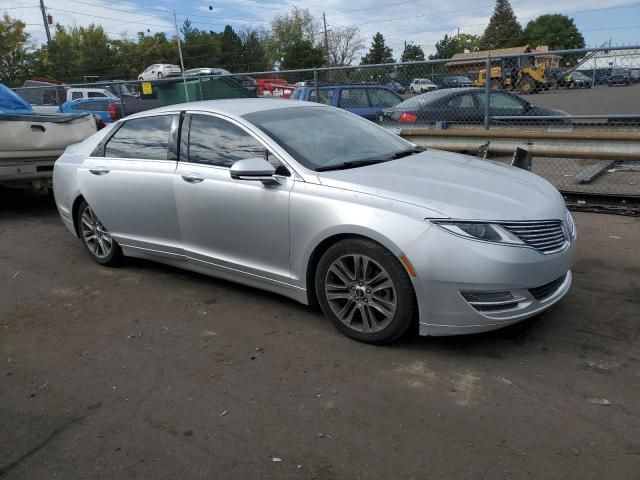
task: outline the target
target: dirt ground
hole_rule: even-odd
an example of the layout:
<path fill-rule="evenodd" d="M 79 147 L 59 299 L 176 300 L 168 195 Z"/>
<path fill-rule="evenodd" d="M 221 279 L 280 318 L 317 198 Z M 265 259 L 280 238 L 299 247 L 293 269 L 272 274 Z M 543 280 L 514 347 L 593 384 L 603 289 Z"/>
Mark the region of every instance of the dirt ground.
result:
<path fill-rule="evenodd" d="M 573 287 L 568 297 L 549 311 L 517 326 L 484 335 L 443 338 L 411 338 L 389 347 L 372 347 L 342 337 L 317 310 L 262 291 L 142 261 L 130 261 L 117 270 L 94 265 L 77 241 L 64 228 L 49 197 L 0 190 L 0 477 L 15 479 L 298 479 L 640 479 L 640 218 L 575 213 L 579 233 Z"/>

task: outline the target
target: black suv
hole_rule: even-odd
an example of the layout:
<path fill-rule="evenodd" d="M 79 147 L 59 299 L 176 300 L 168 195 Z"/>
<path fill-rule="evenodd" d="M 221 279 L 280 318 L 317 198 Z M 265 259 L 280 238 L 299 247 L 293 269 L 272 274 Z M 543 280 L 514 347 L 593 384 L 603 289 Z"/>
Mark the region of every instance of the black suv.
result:
<path fill-rule="evenodd" d="M 629 69 L 619 68 L 614 68 L 611 72 L 607 79 L 608 86 L 619 85 L 631 85 L 631 75 Z"/>

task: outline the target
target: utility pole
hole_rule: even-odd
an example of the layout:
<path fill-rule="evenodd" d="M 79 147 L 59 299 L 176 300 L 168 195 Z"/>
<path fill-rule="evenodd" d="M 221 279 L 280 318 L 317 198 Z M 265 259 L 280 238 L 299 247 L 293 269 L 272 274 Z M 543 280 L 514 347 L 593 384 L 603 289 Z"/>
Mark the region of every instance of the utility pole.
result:
<path fill-rule="evenodd" d="M 330 66 L 331 61 L 330 60 L 329 49 L 328 40 L 328 36 L 326 22 L 325 12 L 323 10 L 323 15 L 324 33 L 325 45 L 325 49 L 327 60 L 327 66 Z"/>
<path fill-rule="evenodd" d="M 175 10 L 173 10 L 174 22 L 176 32 L 179 54 L 181 65 L 182 75 L 184 86 L 186 102 L 189 102 L 189 98 L 186 80 L 184 73 L 184 66 L 183 57 L 182 53 L 181 46 L 180 34 L 178 28 L 176 14 Z"/>
<path fill-rule="evenodd" d="M 44 3 L 44 0 L 40 0 L 40 7 L 42 14 L 45 30 L 47 38 L 47 42 L 50 43 L 51 41 L 51 36 L 49 28 L 48 20 Z"/>

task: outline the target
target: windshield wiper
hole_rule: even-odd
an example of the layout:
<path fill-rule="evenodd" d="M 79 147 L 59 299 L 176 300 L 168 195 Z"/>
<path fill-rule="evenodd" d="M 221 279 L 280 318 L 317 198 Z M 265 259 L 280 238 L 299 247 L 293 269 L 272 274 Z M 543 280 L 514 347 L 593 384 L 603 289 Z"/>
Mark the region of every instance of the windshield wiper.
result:
<path fill-rule="evenodd" d="M 316 168 L 315 171 L 319 172 L 324 171 L 335 170 L 339 170 L 353 168 L 386 162 L 392 159 L 390 158 L 388 159 L 374 159 L 362 160 L 348 161 L 331 165 L 321 166 Z"/>
<path fill-rule="evenodd" d="M 426 150 L 426 149 L 422 147 L 416 146 L 416 147 L 404 150 L 399 151 L 394 154 L 389 158 L 392 159 L 397 159 L 405 157 L 411 155 L 415 154 L 420 153 Z"/>

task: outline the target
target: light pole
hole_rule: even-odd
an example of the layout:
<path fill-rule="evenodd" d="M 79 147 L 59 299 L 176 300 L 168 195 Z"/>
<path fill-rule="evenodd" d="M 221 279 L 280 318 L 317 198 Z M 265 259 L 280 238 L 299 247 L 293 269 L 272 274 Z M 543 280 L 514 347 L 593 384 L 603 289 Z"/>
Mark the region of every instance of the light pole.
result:
<path fill-rule="evenodd" d="M 179 54 L 181 66 L 186 101 L 189 102 L 189 98 L 187 86 L 186 79 L 184 72 L 184 64 L 181 46 L 180 34 L 178 28 L 176 14 L 175 10 L 173 10 L 174 23 L 175 27 L 178 45 Z"/>

